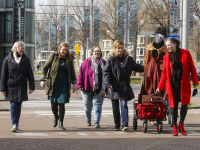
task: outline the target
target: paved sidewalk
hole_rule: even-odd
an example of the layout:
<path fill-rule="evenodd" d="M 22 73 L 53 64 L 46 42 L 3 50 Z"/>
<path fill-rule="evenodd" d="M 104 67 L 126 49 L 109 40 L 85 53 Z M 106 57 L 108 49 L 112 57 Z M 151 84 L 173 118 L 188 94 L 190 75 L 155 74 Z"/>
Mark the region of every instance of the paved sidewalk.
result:
<path fill-rule="evenodd" d="M 159 135 L 155 125 L 148 125 L 147 133 L 142 133 L 142 121 L 138 120 L 138 129 L 134 131 L 132 127 L 133 111 L 133 101 L 128 102 L 129 110 L 129 132 L 113 131 L 114 123 L 112 113 L 111 102 L 106 97 L 104 100 L 102 115 L 100 124 L 101 128 L 99 129 L 95 129 L 93 119 L 91 127 L 86 126 L 86 120 L 84 114 L 83 106 L 80 92 L 72 94 L 69 104 L 66 104 L 66 110 L 64 122 L 65 130 L 60 130 L 58 127 L 52 128 L 53 117 L 50 106 L 50 103 L 47 99 L 44 90 L 37 90 L 29 96 L 29 101 L 23 103 L 22 112 L 19 126 L 21 131 L 14 133 L 10 132 L 11 126 L 10 111 L 0 111 L 0 118 L 1 122 L 0 127 L 0 149 L 42 149 L 65 149 L 72 150 L 76 149 L 87 150 L 122 150 L 131 149 L 144 150 L 160 149 L 164 150 L 175 149 L 186 150 L 191 149 L 196 150 L 200 149 L 200 109 L 189 109 L 185 122 L 185 128 L 188 133 L 188 136 L 183 136 L 179 133 L 179 137 L 172 137 L 172 128 L 167 123 L 167 121 L 163 121 L 163 132 Z M 0 101 L 0 106 L 3 108 L 9 108 L 9 102 L 4 101 Z M 192 98 L 191 103 L 200 104 L 200 98 Z M 140 92 L 138 91 L 134 91 L 136 95 Z M 0 99 L 4 98 L 0 95 Z"/>

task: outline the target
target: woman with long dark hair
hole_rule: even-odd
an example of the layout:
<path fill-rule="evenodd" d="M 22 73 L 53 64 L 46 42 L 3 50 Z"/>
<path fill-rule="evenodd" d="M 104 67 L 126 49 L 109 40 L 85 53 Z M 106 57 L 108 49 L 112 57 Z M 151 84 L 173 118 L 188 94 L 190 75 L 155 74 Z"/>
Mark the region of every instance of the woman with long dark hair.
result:
<path fill-rule="evenodd" d="M 182 135 L 187 135 L 187 133 L 185 132 L 183 124 L 187 113 L 187 107 L 190 102 L 191 90 L 190 78 L 190 74 L 191 72 L 194 88 L 198 86 L 198 79 L 197 74 L 190 52 L 187 50 L 182 49 L 179 47 L 180 43 L 181 42 L 177 39 L 173 38 L 168 38 L 166 42 L 167 48 L 169 53 L 168 53 L 164 56 L 163 67 L 162 75 L 159 83 L 158 88 L 156 91 L 159 92 L 164 89 L 165 83 L 167 80 L 166 87 L 170 106 L 172 114 L 173 130 L 173 135 L 176 136 L 178 135 L 177 126 L 177 112 L 179 102 L 181 102 L 180 118 L 179 127 L 179 131 L 180 129 Z"/>

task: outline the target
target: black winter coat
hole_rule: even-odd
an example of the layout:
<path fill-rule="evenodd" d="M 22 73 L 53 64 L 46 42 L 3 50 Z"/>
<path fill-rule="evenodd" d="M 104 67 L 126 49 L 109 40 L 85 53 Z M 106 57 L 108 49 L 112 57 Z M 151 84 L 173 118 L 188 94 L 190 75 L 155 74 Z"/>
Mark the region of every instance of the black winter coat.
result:
<path fill-rule="evenodd" d="M 131 100 L 135 98 L 133 97 L 135 97 L 132 89 L 130 85 L 130 78 L 132 71 L 143 72 L 144 70 L 143 66 L 139 64 L 136 64 L 136 63 L 131 56 L 130 57 L 128 53 L 125 49 L 124 52 L 125 61 L 124 59 L 124 64 L 123 68 L 117 60 L 113 49 L 110 53 L 111 55 L 108 59 L 104 68 L 104 83 L 108 89 L 111 85 L 112 87 L 112 89 L 111 94 L 109 90 L 108 91 L 108 98 L 111 99 L 115 99 L 120 100 L 118 99 Z"/>
<path fill-rule="evenodd" d="M 6 92 L 5 100 L 11 101 L 14 102 L 21 102 L 26 101 L 28 100 L 27 89 L 27 78 L 29 82 L 29 87 L 31 90 L 35 90 L 35 86 L 34 77 L 30 63 L 29 59 L 24 53 L 19 64 L 16 63 L 13 56 L 13 52 L 12 52 L 4 59 L 1 74 L 1 92 Z"/>

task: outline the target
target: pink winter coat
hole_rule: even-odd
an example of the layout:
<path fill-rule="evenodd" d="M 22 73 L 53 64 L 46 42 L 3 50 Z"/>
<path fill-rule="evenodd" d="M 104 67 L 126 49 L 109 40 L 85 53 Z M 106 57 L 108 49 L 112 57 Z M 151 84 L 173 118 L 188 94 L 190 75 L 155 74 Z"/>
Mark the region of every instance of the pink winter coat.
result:
<path fill-rule="evenodd" d="M 84 60 L 80 68 L 77 81 L 77 89 L 82 88 L 83 88 L 85 92 L 92 93 L 93 91 L 93 72 L 91 60 L 91 57 L 87 58 L 89 59 Z M 106 62 L 103 58 L 104 66 Z M 103 70 L 102 71 L 103 73 Z"/>

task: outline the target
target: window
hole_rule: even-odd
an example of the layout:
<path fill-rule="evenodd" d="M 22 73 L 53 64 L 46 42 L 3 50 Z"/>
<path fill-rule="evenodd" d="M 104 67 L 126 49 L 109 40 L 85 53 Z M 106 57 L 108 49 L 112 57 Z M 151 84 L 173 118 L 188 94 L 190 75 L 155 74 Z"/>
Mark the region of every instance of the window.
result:
<path fill-rule="evenodd" d="M 136 63 L 143 65 L 144 64 L 144 60 L 142 59 L 136 59 Z"/>
<path fill-rule="evenodd" d="M 107 40 L 102 42 L 104 42 L 104 48 L 107 49 L 111 48 L 111 41 L 109 40 L 108 42 Z"/>
<path fill-rule="evenodd" d="M 26 8 L 30 8 L 34 9 L 35 5 L 35 0 L 26 0 L 26 4 L 25 2 L 26 6 Z"/>
<path fill-rule="evenodd" d="M 4 0 L 0 0 L 0 8 L 4 8 Z"/>
<path fill-rule="evenodd" d="M 144 56 L 144 47 L 138 47 L 137 50 L 137 56 Z"/>
<path fill-rule="evenodd" d="M 12 8 L 13 6 L 13 0 L 6 0 L 6 7 L 8 8 Z"/>
<path fill-rule="evenodd" d="M 153 43 L 154 41 L 154 37 L 150 37 L 150 43 Z"/>
<path fill-rule="evenodd" d="M 25 38 L 25 42 L 28 43 L 34 43 L 35 42 L 34 39 L 34 34 L 35 36 L 34 30 L 35 32 L 34 25 L 34 18 L 35 16 L 33 12 L 26 12 L 26 19 L 25 26 L 26 24 L 25 31 L 26 29 L 25 35 L 26 33 Z"/>
<path fill-rule="evenodd" d="M 144 36 L 138 36 L 137 39 L 137 44 L 144 44 Z"/>
<path fill-rule="evenodd" d="M 0 12 L 0 23 L 1 21 L 0 28 L 0 36 L 1 34 L 0 39 L 0 43 L 12 43 L 12 12 Z"/>

